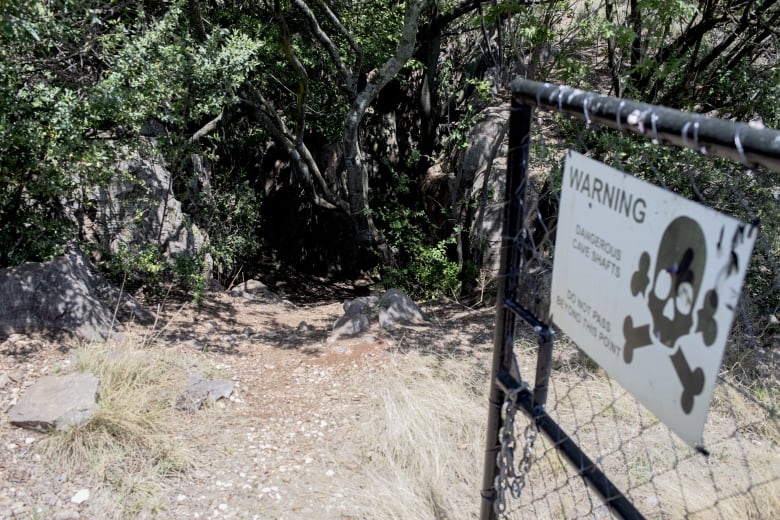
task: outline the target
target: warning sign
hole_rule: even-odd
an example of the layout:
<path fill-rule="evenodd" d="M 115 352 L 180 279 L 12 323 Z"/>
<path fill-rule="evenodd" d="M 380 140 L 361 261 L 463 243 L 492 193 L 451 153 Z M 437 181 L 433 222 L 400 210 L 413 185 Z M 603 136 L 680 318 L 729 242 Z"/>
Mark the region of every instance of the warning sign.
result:
<path fill-rule="evenodd" d="M 756 228 L 593 160 L 570 150 L 565 163 L 555 250 L 551 300 L 553 323 L 570 336 L 587 354 L 691 446 L 700 445 L 707 412 L 756 235 Z"/>

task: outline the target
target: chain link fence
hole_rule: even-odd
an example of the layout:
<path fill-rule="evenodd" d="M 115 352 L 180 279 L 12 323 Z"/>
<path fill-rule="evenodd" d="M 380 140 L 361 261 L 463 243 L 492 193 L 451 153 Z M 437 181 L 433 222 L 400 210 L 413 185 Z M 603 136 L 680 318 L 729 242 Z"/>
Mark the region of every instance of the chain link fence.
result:
<path fill-rule="evenodd" d="M 777 415 L 780 377 L 780 132 L 638 103 L 554 85 L 518 80 L 514 81 L 501 274 L 497 306 L 495 343 L 481 518 L 780 518 L 780 426 Z M 694 447 L 683 441 L 552 323 L 550 314 L 553 268 L 563 169 L 569 149 L 759 228 L 720 367 L 700 444 Z M 650 237 L 634 236 L 635 247 L 653 251 Z M 676 384 L 674 371 L 659 375 L 658 385 Z M 606 285 L 597 297 L 610 300 L 613 289 Z"/>

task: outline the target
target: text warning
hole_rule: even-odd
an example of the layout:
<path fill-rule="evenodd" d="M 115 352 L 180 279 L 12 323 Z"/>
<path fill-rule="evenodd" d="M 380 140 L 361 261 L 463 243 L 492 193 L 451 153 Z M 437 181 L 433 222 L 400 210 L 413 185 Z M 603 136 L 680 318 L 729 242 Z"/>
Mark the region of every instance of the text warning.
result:
<path fill-rule="evenodd" d="M 700 445 L 707 412 L 728 335 L 757 232 L 756 228 L 569 150 L 565 164 L 558 219 L 551 296 L 551 314 L 554 325 L 571 337 L 576 344 L 691 446 Z"/>

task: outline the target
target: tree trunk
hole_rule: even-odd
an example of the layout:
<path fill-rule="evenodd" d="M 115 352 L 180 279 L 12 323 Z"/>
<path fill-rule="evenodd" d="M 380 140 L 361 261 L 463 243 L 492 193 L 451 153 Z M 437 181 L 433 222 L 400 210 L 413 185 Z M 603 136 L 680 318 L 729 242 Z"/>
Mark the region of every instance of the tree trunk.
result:
<path fill-rule="evenodd" d="M 638 0 L 630 0 L 629 7 L 628 21 L 634 33 L 634 38 L 631 43 L 630 52 L 630 61 L 632 82 L 635 86 L 640 82 L 642 73 L 639 68 L 642 58 L 642 23 L 641 8 Z"/>
<path fill-rule="evenodd" d="M 617 50 L 617 37 L 613 34 L 607 39 L 607 53 L 608 63 L 611 79 L 613 95 L 617 97 L 622 97 L 622 92 L 620 76 L 621 72 L 621 68 L 618 63 Z M 610 24 L 614 24 L 614 0 L 606 0 L 605 5 L 605 15 L 606 19 Z"/>
<path fill-rule="evenodd" d="M 362 247 L 378 252 L 384 262 L 393 262 L 392 254 L 382 234 L 374 222 L 368 198 L 369 186 L 369 173 L 363 159 L 363 153 L 360 140 L 360 127 L 366 111 L 381 90 L 400 70 L 413 54 L 419 16 L 426 0 L 408 0 L 406 4 L 402 37 L 393 56 L 383 66 L 377 74 L 356 97 L 346 117 L 344 136 L 345 164 L 349 194 L 350 215 L 355 223 L 357 233 Z"/>
<path fill-rule="evenodd" d="M 418 165 L 419 173 L 423 174 L 430 165 L 430 158 L 433 154 L 436 142 L 436 131 L 439 122 L 438 91 L 436 83 L 439 55 L 441 48 L 441 38 L 440 33 L 436 27 L 436 32 L 426 31 L 428 37 L 422 42 L 420 55 L 425 66 L 425 73 L 421 87 L 420 100 L 421 133 L 419 146 L 420 158 Z"/>

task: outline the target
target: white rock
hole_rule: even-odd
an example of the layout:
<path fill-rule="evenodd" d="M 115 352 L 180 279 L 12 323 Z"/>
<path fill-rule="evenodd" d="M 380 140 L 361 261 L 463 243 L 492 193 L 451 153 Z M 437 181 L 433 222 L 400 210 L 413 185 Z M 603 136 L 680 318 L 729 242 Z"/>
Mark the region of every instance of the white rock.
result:
<path fill-rule="evenodd" d="M 89 489 L 81 489 L 71 498 L 71 502 L 75 504 L 80 504 L 84 502 L 89 499 L 90 493 Z"/>

